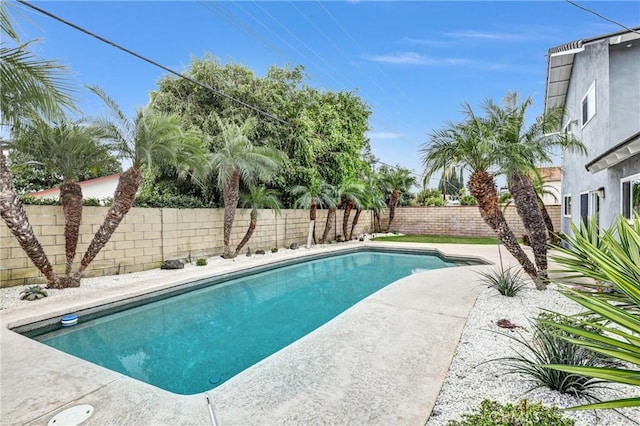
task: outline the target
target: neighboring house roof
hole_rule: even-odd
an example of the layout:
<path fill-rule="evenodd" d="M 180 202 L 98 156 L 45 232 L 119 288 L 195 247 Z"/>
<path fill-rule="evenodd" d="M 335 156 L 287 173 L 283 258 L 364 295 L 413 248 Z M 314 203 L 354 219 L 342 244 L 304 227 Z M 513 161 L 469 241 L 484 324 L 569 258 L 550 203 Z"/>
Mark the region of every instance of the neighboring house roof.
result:
<path fill-rule="evenodd" d="M 596 173 L 600 171 L 608 168 L 632 156 L 640 153 L 640 132 L 636 133 L 598 156 L 585 165 L 586 169 L 592 173 Z"/>
<path fill-rule="evenodd" d="M 119 180 L 120 174 L 115 174 L 106 176 L 79 182 L 79 184 L 82 189 L 84 197 L 92 197 L 91 189 L 99 186 L 102 187 L 113 187 L 113 191 L 110 191 L 110 196 L 112 196 Z M 59 194 L 59 187 L 58 187 L 48 189 L 27 194 L 27 195 L 39 198 L 58 198 Z M 102 197 L 94 197 L 97 198 L 104 198 Z"/>
<path fill-rule="evenodd" d="M 548 61 L 547 78 L 545 100 L 545 111 L 557 106 L 564 107 L 572 70 L 575 54 L 582 52 L 587 44 L 603 40 L 608 38 L 610 44 L 617 44 L 640 38 L 640 27 L 634 27 L 630 31 L 626 30 L 574 41 L 548 49 Z"/>
<path fill-rule="evenodd" d="M 538 171 L 544 182 L 548 182 L 555 181 L 560 181 L 562 176 L 561 171 L 561 167 L 557 166 L 552 166 L 550 167 L 542 167 L 538 168 Z"/>

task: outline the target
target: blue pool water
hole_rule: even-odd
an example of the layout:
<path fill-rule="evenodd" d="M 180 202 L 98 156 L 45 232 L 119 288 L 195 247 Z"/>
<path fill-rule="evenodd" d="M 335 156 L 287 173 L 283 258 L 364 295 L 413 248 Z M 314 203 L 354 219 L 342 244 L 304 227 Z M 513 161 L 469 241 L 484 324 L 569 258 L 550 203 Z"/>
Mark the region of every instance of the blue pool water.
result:
<path fill-rule="evenodd" d="M 367 296 L 401 278 L 420 271 L 455 266 L 454 262 L 447 262 L 438 257 L 429 255 L 370 252 L 355 252 L 296 264 L 236 279 L 84 322 L 81 317 L 78 326 L 66 328 L 37 337 L 43 343 L 86 360 L 178 394 L 195 394 L 211 389 L 317 328 Z"/>

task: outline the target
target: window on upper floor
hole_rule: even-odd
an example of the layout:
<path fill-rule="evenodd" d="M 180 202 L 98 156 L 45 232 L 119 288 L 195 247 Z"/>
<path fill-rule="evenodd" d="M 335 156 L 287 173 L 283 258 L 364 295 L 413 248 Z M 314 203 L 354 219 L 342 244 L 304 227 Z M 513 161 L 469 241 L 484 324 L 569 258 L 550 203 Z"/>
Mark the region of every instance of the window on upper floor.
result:
<path fill-rule="evenodd" d="M 596 112 L 596 100 L 595 85 L 595 81 L 594 81 L 585 95 L 582 99 L 581 107 L 582 117 L 582 128 L 595 116 Z"/>
<path fill-rule="evenodd" d="M 563 198 L 563 216 L 566 217 L 571 217 L 571 195 L 565 195 Z"/>
<path fill-rule="evenodd" d="M 630 221 L 634 218 L 634 213 L 640 215 L 640 174 L 636 174 L 631 176 L 621 179 L 621 214 Z"/>

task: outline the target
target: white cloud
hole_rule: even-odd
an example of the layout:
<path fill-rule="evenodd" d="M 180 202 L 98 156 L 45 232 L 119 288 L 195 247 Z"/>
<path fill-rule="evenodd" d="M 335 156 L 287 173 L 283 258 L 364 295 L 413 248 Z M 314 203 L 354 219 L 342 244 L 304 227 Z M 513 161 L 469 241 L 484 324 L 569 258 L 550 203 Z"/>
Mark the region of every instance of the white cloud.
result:
<path fill-rule="evenodd" d="M 403 136 L 399 133 L 395 132 L 369 132 L 367 136 L 371 139 L 397 139 Z"/>
<path fill-rule="evenodd" d="M 453 43 L 451 42 L 440 40 L 428 39 L 405 37 L 401 40 L 406 43 L 413 44 L 428 46 L 437 47 L 444 47 L 449 46 Z"/>
<path fill-rule="evenodd" d="M 446 32 L 443 34 L 449 37 L 458 38 L 484 40 L 516 41 L 532 39 L 530 38 L 532 37 L 521 34 L 514 33 L 496 32 L 479 31 L 471 30 L 461 30 L 463 31 Z"/>
<path fill-rule="evenodd" d="M 374 62 L 378 62 L 394 64 L 415 65 L 463 65 L 471 62 L 470 60 L 462 58 L 433 58 L 414 52 L 400 52 L 400 53 L 381 55 L 374 55 L 366 56 L 367 59 Z"/>

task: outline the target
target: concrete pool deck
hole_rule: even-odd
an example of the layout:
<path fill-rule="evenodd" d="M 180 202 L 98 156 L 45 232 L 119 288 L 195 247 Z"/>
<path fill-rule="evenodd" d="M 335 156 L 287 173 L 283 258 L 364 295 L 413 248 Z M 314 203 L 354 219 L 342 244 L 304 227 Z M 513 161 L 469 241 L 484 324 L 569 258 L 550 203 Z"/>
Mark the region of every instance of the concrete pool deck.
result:
<path fill-rule="evenodd" d="M 466 266 L 421 272 L 399 280 L 368 297 L 318 329 L 208 392 L 219 425 L 343 424 L 423 425 L 429 417 L 454 354 L 467 317 L 484 285 L 479 281 L 475 272 L 492 266 Z M 205 393 L 188 396 L 171 393 L 58 351 L 14 332 L 10 328 L 161 289 L 217 274 L 311 254 L 340 250 L 355 245 L 437 249 L 445 255 L 476 257 L 498 264 L 498 248 L 494 245 L 443 245 L 352 242 L 343 244 L 287 251 L 271 256 L 256 256 L 177 271 L 162 271 L 161 281 L 156 273 L 150 278 L 141 273 L 129 279 L 127 275 L 118 276 L 127 286 L 91 292 L 89 283 L 80 300 L 47 299 L 0 311 L 0 423 L 4 425 L 46 425 L 55 414 L 71 406 L 90 403 L 96 410 L 83 425 L 211 425 Z M 502 249 L 504 264 L 514 264 L 515 260 Z"/>

